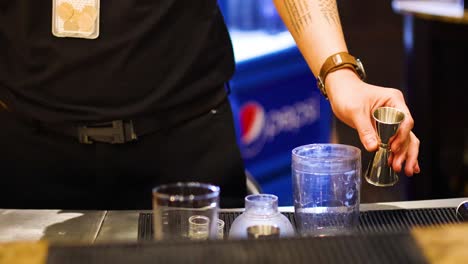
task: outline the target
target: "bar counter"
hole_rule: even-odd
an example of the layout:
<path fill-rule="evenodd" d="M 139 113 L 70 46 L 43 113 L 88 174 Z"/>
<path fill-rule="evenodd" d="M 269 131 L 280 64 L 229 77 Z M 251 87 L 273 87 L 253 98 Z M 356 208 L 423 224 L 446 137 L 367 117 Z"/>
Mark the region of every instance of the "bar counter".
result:
<path fill-rule="evenodd" d="M 42 210 L 22 210 L 0 209 L 0 242 L 23 241 L 32 241 L 45 240 L 51 243 L 82 243 L 86 244 L 116 242 L 134 242 L 138 241 L 138 228 L 140 213 L 152 213 L 149 211 L 88 211 Z M 364 204 L 360 205 L 360 212 L 382 210 L 414 209 L 431 208 L 457 207 L 463 201 L 468 200 L 468 198 L 463 198 L 399 202 Z M 280 207 L 280 212 L 294 212 L 294 207 Z M 221 212 L 242 212 L 244 209 L 221 209 Z"/>

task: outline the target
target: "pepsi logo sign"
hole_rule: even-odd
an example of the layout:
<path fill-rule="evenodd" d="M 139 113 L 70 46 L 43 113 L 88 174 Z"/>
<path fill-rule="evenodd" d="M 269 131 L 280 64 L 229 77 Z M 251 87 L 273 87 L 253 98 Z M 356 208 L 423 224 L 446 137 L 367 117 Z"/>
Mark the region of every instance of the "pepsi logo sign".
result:
<path fill-rule="evenodd" d="M 259 137 L 265 124 L 265 114 L 264 110 L 262 106 L 256 102 L 248 102 L 242 106 L 240 110 L 240 120 L 241 140 L 243 144 L 250 144 Z"/>
<path fill-rule="evenodd" d="M 265 111 L 264 107 L 259 102 L 253 101 L 249 101 L 243 104 L 239 110 L 241 152 L 244 158 L 253 158 L 259 153 L 267 142 L 272 142 L 279 134 L 286 133 L 298 133 L 302 127 L 312 124 L 320 119 L 320 97 L 311 97 L 301 101 L 297 101 L 292 104 L 284 105 L 282 107 Z"/>

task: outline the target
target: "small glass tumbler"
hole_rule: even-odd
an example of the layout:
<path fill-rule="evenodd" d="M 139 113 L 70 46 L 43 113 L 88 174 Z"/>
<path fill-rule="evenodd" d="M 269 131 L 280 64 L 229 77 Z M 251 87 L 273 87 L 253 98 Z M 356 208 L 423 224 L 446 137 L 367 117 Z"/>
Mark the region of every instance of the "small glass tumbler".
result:
<path fill-rule="evenodd" d="M 218 236 L 217 222 L 218 218 L 220 187 L 208 184 L 193 182 L 180 183 L 170 184 L 158 186 L 153 189 L 153 210 L 154 236 L 155 240 L 193 240 L 216 239 Z"/>
<path fill-rule="evenodd" d="M 218 239 L 224 239 L 224 234 L 225 222 L 223 220 L 219 219 L 217 221 L 217 233 Z"/>
<path fill-rule="evenodd" d="M 210 219 L 208 217 L 201 215 L 196 215 L 189 217 L 189 238 L 192 240 L 203 240 L 208 239 L 210 223 Z"/>
<path fill-rule="evenodd" d="M 295 214 L 296 222 L 299 234 L 305 236 L 325 236 L 345 234 L 349 233 L 357 226 L 359 219 L 359 212 L 361 177 L 361 150 L 355 147 L 339 144 L 311 144 L 295 148 L 292 152 L 292 170 Z"/>

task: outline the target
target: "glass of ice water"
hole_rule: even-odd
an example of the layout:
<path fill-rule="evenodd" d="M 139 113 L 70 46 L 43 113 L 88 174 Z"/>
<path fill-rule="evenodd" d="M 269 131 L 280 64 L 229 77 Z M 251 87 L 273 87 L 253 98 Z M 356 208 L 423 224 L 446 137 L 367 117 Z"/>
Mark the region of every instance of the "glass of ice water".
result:
<path fill-rule="evenodd" d="M 218 236 L 218 216 L 220 187 L 208 184 L 195 182 L 180 182 L 176 183 L 158 186 L 153 189 L 153 213 L 154 235 L 155 240 L 195 240 L 216 239 Z"/>
<path fill-rule="evenodd" d="M 353 146 L 338 144 L 311 144 L 298 147 L 292 150 L 292 169 L 295 215 L 298 232 L 304 236 L 326 236 L 348 234 L 355 229 L 359 221 L 359 212 L 361 177 L 361 150 Z"/>

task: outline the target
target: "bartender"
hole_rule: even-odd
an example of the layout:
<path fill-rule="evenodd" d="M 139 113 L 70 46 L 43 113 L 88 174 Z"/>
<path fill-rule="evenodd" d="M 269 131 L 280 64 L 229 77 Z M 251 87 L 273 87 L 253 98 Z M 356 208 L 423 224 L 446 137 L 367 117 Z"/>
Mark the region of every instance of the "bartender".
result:
<path fill-rule="evenodd" d="M 221 186 L 221 207 L 242 207 L 246 190 L 244 168 L 236 141 L 231 111 L 225 86 L 234 72 L 234 61 L 230 39 L 216 0 L 182 1 L 178 0 L 145 1 L 139 0 L 111 1 L 35 0 L 2 1 L 0 9 L 0 174 L 2 185 L 0 208 L 119 209 L 151 209 L 151 188 L 159 184 L 181 181 L 207 182 Z M 412 131 L 413 121 L 400 91 L 364 83 L 354 56 L 348 53 L 342 33 L 335 0 L 276 0 L 277 7 L 315 76 L 320 76 L 323 81 L 322 92 L 329 100 L 335 115 L 347 124 L 356 129 L 366 149 L 373 152 L 378 145 L 370 114 L 378 106 L 390 106 L 402 109 L 407 115 L 391 145 L 393 156 L 391 163 L 394 169 L 412 175 L 419 172 L 417 159 L 419 143 Z M 348 59 L 343 65 L 335 62 L 336 56 Z"/>

